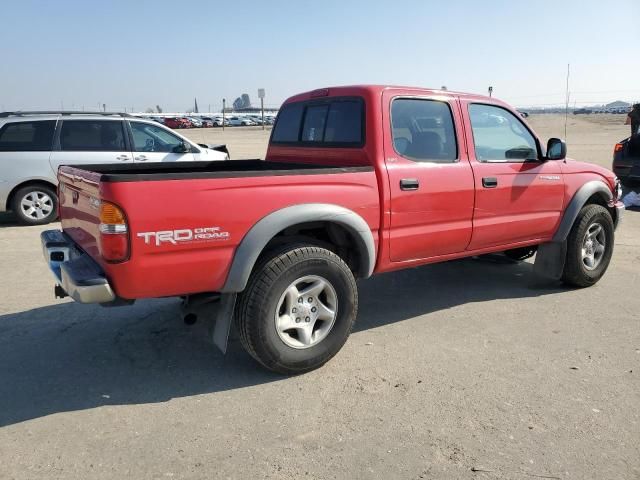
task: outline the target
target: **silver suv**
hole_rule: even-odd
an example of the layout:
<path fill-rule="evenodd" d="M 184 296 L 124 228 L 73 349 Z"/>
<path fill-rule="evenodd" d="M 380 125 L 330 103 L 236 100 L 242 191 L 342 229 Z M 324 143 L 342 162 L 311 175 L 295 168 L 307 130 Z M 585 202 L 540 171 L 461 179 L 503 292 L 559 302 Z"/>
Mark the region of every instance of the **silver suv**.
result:
<path fill-rule="evenodd" d="M 196 144 L 166 127 L 155 122 L 124 114 L 93 112 L 0 112 L 0 212 L 12 210 L 22 223 L 32 225 L 49 223 L 57 217 L 57 170 L 60 165 L 111 163 L 190 161 L 199 160 L 208 161 L 229 159 L 225 145 L 214 145 Z"/>

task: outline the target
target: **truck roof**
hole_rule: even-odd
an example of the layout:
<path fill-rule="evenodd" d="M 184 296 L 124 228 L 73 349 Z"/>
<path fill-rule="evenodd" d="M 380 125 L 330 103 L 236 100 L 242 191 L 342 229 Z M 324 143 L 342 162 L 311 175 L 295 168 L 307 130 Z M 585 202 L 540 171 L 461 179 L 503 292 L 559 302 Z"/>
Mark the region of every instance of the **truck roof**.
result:
<path fill-rule="evenodd" d="M 286 100 L 283 104 L 315 98 L 320 98 L 330 96 L 349 95 L 378 96 L 387 90 L 393 91 L 394 90 L 405 92 L 414 92 L 417 94 L 426 94 L 453 97 L 462 97 L 475 100 L 480 100 L 484 102 L 501 103 L 494 98 L 483 95 L 455 91 L 411 86 L 387 85 L 347 85 L 345 86 L 332 86 L 313 90 L 294 95 Z"/>

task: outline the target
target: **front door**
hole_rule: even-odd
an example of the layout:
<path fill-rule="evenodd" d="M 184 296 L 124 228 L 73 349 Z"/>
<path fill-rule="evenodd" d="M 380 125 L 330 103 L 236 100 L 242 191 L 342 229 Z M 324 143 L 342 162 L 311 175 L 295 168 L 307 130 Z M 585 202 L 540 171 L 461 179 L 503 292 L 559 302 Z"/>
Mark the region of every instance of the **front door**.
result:
<path fill-rule="evenodd" d="M 125 135 L 123 121 L 119 119 L 91 120 L 65 120 L 61 124 L 54 147 L 50 157 L 50 163 L 55 173 L 60 165 L 118 163 L 129 163 L 133 161 L 133 156 L 129 150 Z"/>
<path fill-rule="evenodd" d="M 471 239 L 474 198 L 474 180 L 464 144 L 457 99 L 449 97 L 433 97 L 395 96 L 388 91 L 383 95 L 384 147 L 386 164 L 390 185 L 391 203 L 390 254 L 392 263 L 424 259 L 464 251 Z"/>
<path fill-rule="evenodd" d="M 159 162 L 190 161 L 194 160 L 194 155 L 190 152 L 185 153 L 180 151 L 184 140 L 166 129 L 162 127 L 148 123 L 135 121 L 129 121 L 131 128 L 134 157 L 135 162 Z"/>
<path fill-rule="evenodd" d="M 471 128 L 468 138 L 468 148 L 475 177 L 476 197 L 473 236 L 468 249 L 476 249 L 536 240 L 548 240 L 553 234 L 559 223 L 563 210 L 564 196 L 564 182 L 559 162 L 543 160 L 540 146 L 535 137 L 518 116 L 502 106 L 476 103 L 462 100 L 463 114 Z"/>

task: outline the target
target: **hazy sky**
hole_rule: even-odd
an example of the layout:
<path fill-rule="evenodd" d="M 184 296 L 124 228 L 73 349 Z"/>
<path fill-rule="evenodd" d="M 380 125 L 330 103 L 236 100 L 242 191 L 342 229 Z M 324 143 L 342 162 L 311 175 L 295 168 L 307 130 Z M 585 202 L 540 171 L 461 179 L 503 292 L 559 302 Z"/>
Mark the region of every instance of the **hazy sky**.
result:
<path fill-rule="evenodd" d="M 220 107 L 223 96 L 229 101 L 246 91 L 257 104 L 257 88 L 264 87 L 267 92 L 266 104 L 276 106 L 293 93 L 330 85 L 372 83 L 426 86 L 485 93 L 488 85 L 494 86 L 494 95 L 519 106 L 563 104 L 567 63 L 571 63 L 571 104 L 640 99 L 640 0 L 543 0 L 349 1 L 210 1 L 22 0 L 2 3 L 0 21 L 0 106 L 3 110 L 43 108 L 94 108 L 105 102 L 109 110 L 142 109 L 160 104 L 166 111 L 188 109 L 196 96 L 201 110 Z"/>

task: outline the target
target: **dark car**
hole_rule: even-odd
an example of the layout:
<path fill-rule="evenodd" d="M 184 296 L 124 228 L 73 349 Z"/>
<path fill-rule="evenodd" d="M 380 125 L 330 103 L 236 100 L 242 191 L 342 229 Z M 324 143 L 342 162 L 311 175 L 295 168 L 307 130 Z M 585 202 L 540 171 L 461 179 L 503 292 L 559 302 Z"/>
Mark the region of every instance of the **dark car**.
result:
<path fill-rule="evenodd" d="M 625 186 L 632 187 L 640 185 L 640 126 L 634 134 L 616 144 L 614 148 L 613 159 L 613 171 Z"/>

